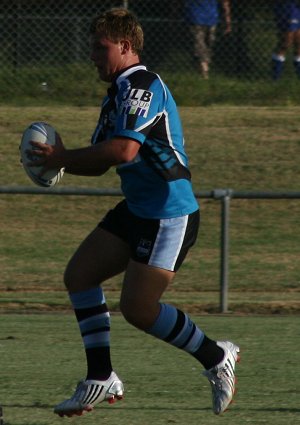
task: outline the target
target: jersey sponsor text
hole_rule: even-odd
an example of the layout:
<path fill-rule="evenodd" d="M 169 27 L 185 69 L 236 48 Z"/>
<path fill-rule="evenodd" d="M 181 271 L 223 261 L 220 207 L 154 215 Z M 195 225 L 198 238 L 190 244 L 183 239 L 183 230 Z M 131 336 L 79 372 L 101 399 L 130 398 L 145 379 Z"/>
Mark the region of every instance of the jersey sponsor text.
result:
<path fill-rule="evenodd" d="M 121 110 L 121 114 L 132 115 L 136 115 L 144 117 L 147 117 L 151 102 L 153 95 L 153 93 L 149 91 L 140 89 L 134 89 L 134 88 L 130 90 L 122 100 Z"/>

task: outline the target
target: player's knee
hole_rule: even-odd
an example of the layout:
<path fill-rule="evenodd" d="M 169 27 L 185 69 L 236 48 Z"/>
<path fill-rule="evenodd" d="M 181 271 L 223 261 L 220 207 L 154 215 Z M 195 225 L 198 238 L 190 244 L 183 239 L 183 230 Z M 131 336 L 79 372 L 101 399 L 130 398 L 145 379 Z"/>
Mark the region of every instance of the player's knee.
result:
<path fill-rule="evenodd" d="M 148 328 L 147 322 L 147 316 L 146 314 L 141 312 L 141 310 L 140 306 L 137 306 L 134 302 L 130 303 L 126 302 L 126 301 L 121 299 L 120 304 L 120 309 L 126 321 L 132 325 L 139 329 L 144 330 Z"/>
<path fill-rule="evenodd" d="M 65 287 L 69 290 L 72 290 L 72 287 L 74 283 L 74 281 L 72 277 L 72 275 L 67 267 L 64 273 L 64 283 Z"/>
<path fill-rule="evenodd" d="M 82 290 L 86 289 L 86 286 L 82 281 L 80 273 L 68 265 L 64 273 L 64 282 L 65 286 L 68 291 L 75 291 Z"/>
<path fill-rule="evenodd" d="M 135 326 L 136 317 L 134 309 L 134 307 L 130 307 L 128 303 L 122 298 L 121 297 L 120 304 L 120 310 L 125 319 L 131 324 Z"/>

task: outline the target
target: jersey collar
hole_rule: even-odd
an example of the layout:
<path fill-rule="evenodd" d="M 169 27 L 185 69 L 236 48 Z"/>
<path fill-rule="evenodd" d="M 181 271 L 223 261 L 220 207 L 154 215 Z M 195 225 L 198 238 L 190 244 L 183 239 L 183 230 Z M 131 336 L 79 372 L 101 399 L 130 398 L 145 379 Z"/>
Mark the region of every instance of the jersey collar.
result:
<path fill-rule="evenodd" d="M 146 66 L 143 65 L 139 63 L 137 63 L 121 70 L 115 77 L 107 91 L 109 97 L 114 97 L 116 93 L 119 81 L 120 80 L 126 78 L 133 73 L 139 70 L 147 70 Z"/>
<path fill-rule="evenodd" d="M 144 70 L 148 69 L 143 65 L 139 63 L 137 63 L 121 70 L 115 77 L 112 83 L 113 84 L 117 83 L 120 77 L 121 79 L 125 78 L 129 75 L 138 70 Z"/>

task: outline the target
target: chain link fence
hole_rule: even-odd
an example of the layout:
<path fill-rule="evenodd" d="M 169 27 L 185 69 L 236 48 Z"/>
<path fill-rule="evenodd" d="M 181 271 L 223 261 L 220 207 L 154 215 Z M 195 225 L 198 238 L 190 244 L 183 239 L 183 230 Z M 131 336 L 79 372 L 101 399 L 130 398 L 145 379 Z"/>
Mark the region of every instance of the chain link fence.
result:
<path fill-rule="evenodd" d="M 10 0 L 0 0 L 0 94 L 3 101 L 13 95 L 36 96 L 42 91 L 48 91 L 58 98 L 74 94 L 84 97 L 92 97 L 97 91 L 97 76 L 89 58 L 89 23 L 94 15 L 111 7 L 121 6 L 127 7 L 138 15 L 145 31 L 145 46 L 143 62 L 153 70 L 163 74 L 166 81 L 185 81 L 189 78 L 199 78 L 199 68 L 194 59 L 193 38 L 190 27 L 186 21 L 184 9 L 186 0 Z M 271 81 L 271 58 L 277 42 L 277 31 L 274 19 L 273 8 L 274 0 L 231 0 L 232 31 L 224 36 L 224 18 L 221 12 L 212 54 L 210 78 L 245 81 Z M 285 78 L 296 79 L 292 62 L 287 59 Z"/>

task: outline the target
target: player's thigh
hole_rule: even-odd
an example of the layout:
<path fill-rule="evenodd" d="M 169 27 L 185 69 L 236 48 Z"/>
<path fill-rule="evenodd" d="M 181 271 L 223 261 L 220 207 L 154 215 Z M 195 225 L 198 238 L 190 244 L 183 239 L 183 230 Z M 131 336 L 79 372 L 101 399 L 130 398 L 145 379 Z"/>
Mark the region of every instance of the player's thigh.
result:
<path fill-rule="evenodd" d="M 118 237 L 100 227 L 96 227 L 80 245 L 70 260 L 67 266 L 64 277 L 65 283 L 68 289 L 75 291 L 83 290 L 97 285 L 109 278 L 122 272 L 126 269 L 130 255 L 130 251 L 128 245 Z"/>
<path fill-rule="evenodd" d="M 149 328 L 155 321 L 159 313 L 159 301 L 162 295 L 175 276 L 175 272 L 167 270 L 130 260 L 124 278 L 121 295 L 120 306 L 122 312 L 125 318 L 134 325 L 143 329 Z"/>
<path fill-rule="evenodd" d="M 200 216 L 198 210 L 188 215 L 166 219 L 144 219 L 137 217 L 132 218 L 134 225 L 129 242 L 131 249 L 131 258 L 126 271 L 124 279 L 120 305 L 122 312 L 127 320 L 139 328 L 146 329 L 153 324 L 159 313 L 159 301 L 163 293 L 173 279 L 176 272 L 182 263 L 188 251 L 195 241 L 197 236 Z"/>

